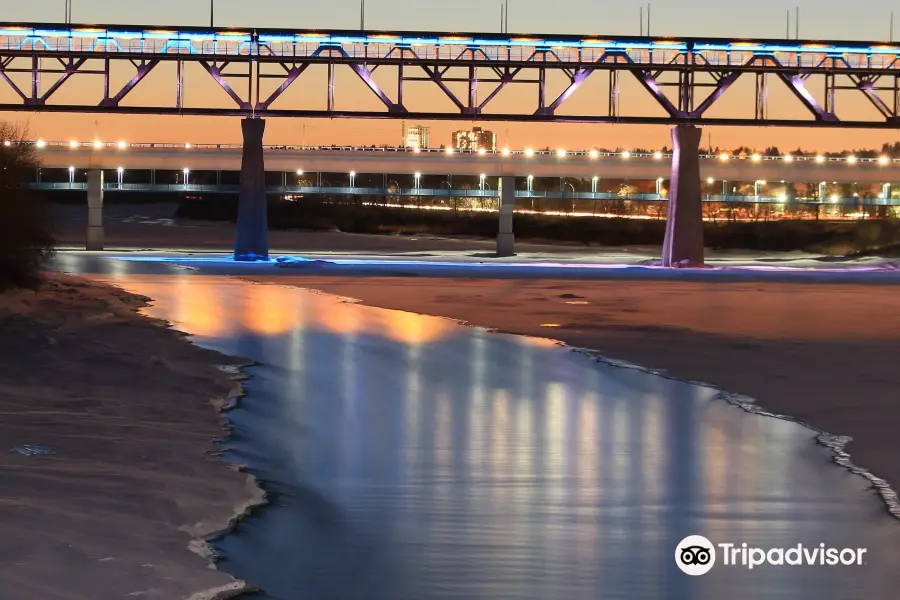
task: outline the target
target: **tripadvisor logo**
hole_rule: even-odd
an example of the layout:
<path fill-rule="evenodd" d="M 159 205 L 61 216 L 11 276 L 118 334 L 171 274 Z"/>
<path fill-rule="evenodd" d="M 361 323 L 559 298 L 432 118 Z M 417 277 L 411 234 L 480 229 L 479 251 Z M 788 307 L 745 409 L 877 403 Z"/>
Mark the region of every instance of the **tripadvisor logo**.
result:
<path fill-rule="evenodd" d="M 699 535 L 690 535 L 682 540 L 677 546 L 675 552 L 675 561 L 681 571 L 692 576 L 704 575 L 710 571 L 716 563 L 718 554 L 722 566 L 746 568 L 750 570 L 764 565 L 779 566 L 860 566 L 865 564 L 866 548 L 839 548 L 826 547 L 824 543 L 814 546 L 805 546 L 801 544 L 788 548 L 775 548 L 765 549 L 749 546 L 745 543 L 724 543 L 714 544 L 708 539 Z"/>
<path fill-rule="evenodd" d="M 676 548 L 675 557 L 677 566 L 685 573 L 692 576 L 705 575 L 716 563 L 716 553 L 714 545 L 706 538 L 699 535 L 690 535 L 682 540 Z"/>

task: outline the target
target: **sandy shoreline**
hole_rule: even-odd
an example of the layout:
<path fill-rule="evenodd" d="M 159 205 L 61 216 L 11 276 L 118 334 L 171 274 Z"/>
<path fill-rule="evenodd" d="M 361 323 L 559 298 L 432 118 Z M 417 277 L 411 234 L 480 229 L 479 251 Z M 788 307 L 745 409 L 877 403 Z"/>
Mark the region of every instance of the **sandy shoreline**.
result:
<path fill-rule="evenodd" d="M 263 498 L 251 477 L 220 461 L 214 441 L 225 433 L 223 417 L 216 412 L 240 389 L 237 380 L 216 365 L 238 365 L 238 360 L 196 347 L 163 323 L 136 314 L 147 300 L 106 286 L 63 275 L 53 275 L 40 293 L 21 291 L 0 296 L 0 439 L 0 490 L 0 588 L 8 599 L 102 600 L 130 596 L 163 600 L 231 598 L 247 587 L 212 566 L 202 538 L 229 527 L 232 520 Z M 53 454 L 29 455 L 10 450 L 30 445 L 49 448 Z"/>
<path fill-rule="evenodd" d="M 896 392 L 900 387 L 900 372 L 894 364 L 900 351 L 900 324 L 895 287 L 876 285 L 636 281 L 507 280 L 385 277 L 352 279 L 342 276 L 289 275 L 245 277 L 253 281 L 294 285 L 361 300 L 369 305 L 447 317 L 505 332 L 557 339 L 571 346 L 596 350 L 599 354 L 663 372 L 678 379 L 702 382 L 755 399 L 762 409 L 787 416 L 833 434 L 854 438 L 845 448 L 855 464 L 896 486 L 900 483 L 900 439 L 894 434 L 900 415 Z"/>

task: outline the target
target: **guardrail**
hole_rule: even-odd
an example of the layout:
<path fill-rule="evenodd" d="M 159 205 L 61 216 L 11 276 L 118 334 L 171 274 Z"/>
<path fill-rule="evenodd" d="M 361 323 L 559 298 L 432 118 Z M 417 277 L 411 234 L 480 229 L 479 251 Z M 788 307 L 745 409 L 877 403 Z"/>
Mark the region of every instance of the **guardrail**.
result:
<path fill-rule="evenodd" d="M 270 195 L 300 196 L 307 195 L 403 197 L 455 198 L 498 198 L 497 190 L 457 189 L 307 186 L 267 186 L 266 193 Z M 782 196 L 706 194 L 701 201 L 708 203 L 719 203 L 736 205 L 747 204 L 787 204 L 791 203 L 833 206 L 900 206 L 900 198 L 854 197 L 840 197 L 830 196 L 824 199 L 813 197 L 799 197 L 789 198 Z M 514 195 L 518 199 L 548 200 L 662 202 L 668 199 L 660 194 L 620 194 L 608 192 L 573 192 L 569 191 L 517 190 Z M 170 193 L 191 193 L 236 194 L 240 192 L 240 185 L 113 183 L 108 182 L 103 185 L 105 192 Z M 44 182 L 28 184 L 30 189 L 49 191 L 86 191 L 88 185 L 84 182 L 62 183 L 51 183 Z"/>

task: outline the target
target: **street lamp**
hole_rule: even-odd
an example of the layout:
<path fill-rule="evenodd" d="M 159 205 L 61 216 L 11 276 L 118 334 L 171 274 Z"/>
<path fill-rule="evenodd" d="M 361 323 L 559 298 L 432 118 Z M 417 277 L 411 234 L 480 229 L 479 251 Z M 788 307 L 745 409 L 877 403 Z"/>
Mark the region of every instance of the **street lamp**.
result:
<path fill-rule="evenodd" d="M 767 181 L 761 180 L 756 180 L 754 183 L 754 196 L 758 198 L 759 196 L 760 186 L 765 185 Z"/>
<path fill-rule="evenodd" d="M 525 156 L 528 158 L 530 158 L 534 156 L 534 150 L 530 148 L 526 148 L 525 152 Z"/>
<path fill-rule="evenodd" d="M 593 176 L 592 181 L 592 193 L 596 193 L 597 191 L 599 177 L 597 176 Z"/>
<path fill-rule="evenodd" d="M 599 153 L 596 149 L 592 149 L 591 151 L 590 149 L 589 155 L 591 159 L 596 159 L 599 157 Z"/>

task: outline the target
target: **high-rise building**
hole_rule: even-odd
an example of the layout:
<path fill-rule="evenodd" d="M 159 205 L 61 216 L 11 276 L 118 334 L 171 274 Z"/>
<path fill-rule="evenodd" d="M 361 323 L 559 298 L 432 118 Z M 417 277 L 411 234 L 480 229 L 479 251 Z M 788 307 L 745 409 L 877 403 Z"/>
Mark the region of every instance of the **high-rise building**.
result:
<path fill-rule="evenodd" d="M 422 125 L 409 125 L 406 130 L 406 134 L 405 143 L 406 147 L 415 148 L 429 148 L 429 140 L 430 128 Z"/>
<path fill-rule="evenodd" d="M 470 151 L 477 151 L 483 148 L 488 151 L 492 151 L 496 149 L 496 134 L 480 127 L 475 127 L 471 130 L 461 130 L 453 133 L 452 144 L 455 150 Z"/>

